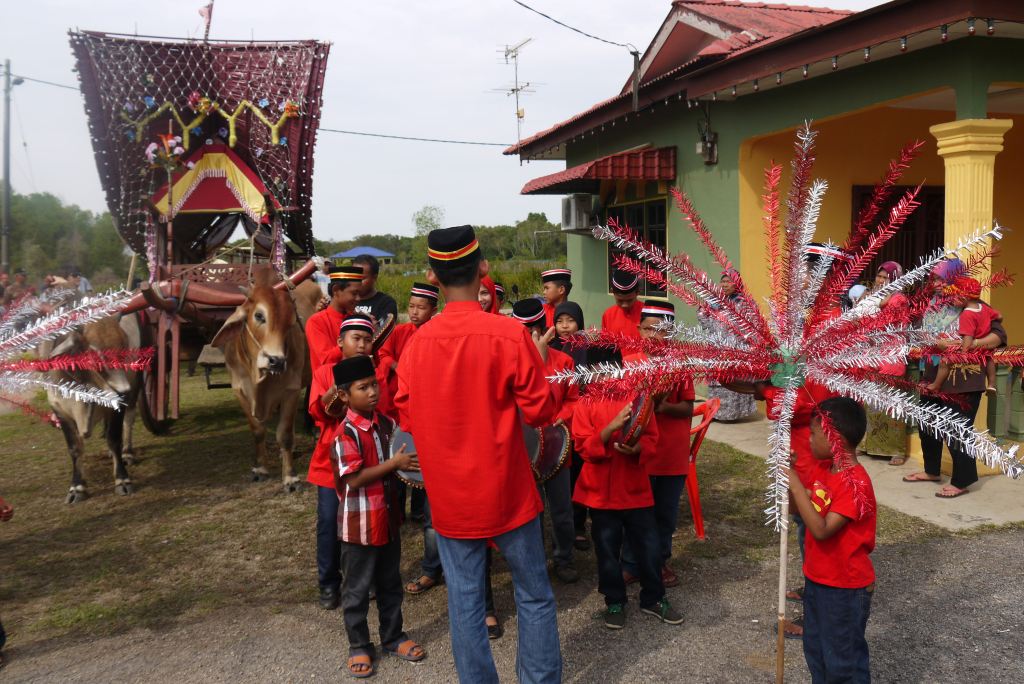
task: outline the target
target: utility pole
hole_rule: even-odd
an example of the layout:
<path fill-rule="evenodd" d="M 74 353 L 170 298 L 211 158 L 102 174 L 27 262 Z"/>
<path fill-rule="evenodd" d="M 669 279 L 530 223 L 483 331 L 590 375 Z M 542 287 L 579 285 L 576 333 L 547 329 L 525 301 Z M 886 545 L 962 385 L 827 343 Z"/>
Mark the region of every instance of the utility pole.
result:
<path fill-rule="evenodd" d="M 22 78 L 11 78 L 11 71 L 10 60 L 6 58 L 4 71 L 3 156 L 3 197 L 2 220 L 0 224 L 0 272 L 9 273 L 10 268 L 9 249 L 11 188 L 10 177 L 10 96 L 12 88 L 25 82 Z"/>

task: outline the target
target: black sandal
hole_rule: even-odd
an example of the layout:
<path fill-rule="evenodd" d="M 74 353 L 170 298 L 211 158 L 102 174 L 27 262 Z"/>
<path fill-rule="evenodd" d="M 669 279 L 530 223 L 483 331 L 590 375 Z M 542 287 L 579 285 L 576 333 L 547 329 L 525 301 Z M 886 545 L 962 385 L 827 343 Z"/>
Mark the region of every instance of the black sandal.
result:
<path fill-rule="evenodd" d="M 503 626 L 502 626 L 500 621 L 494 613 L 487 613 L 485 618 L 491 618 L 495 619 L 496 623 L 495 625 L 486 624 L 489 640 L 496 640 L 502 637 L 504 632 Z"/>

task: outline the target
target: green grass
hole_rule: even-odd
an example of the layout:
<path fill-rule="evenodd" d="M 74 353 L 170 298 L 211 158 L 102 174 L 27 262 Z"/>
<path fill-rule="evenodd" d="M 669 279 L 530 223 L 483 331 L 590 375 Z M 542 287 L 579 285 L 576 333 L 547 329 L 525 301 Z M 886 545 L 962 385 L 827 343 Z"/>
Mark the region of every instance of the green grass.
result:
<path fill-rule="evenodd" d="M 69 460 L 59 431 L 19 414 L 0 416 L 0 492 L 16 509 L 14 521 L 0 526 L 0 598 L 5 626 L 23 644 L 54 639 L 71 640 L 124 632 L 137 627 L 161 628 L 226 607 L 257 605 L 272 612 L 315 600 L 315 494 L 310 488 L 294 495 L 284 492 L 275 466 L 272 481 L 253 484 L 249 478 L 252 441 L 237 404 L 229 390 L 206 390 L 202 378 L 182 378 L 182 417 L 165 437 L 151 437 L 138 422 L 135 435 L 141 460 L 130 470 L 137 492 L 128 498 L 114 495 L 110 460 L 100 437 L 89 439 L 83 466 L 91 497 L 74 507 L 63 503 L 69 480 Z M 707 568 L 724 562 L 731 566 L 753 565 L 775 557 L 778 540 L 763 519 L 764 461 L 719 443 L 705 442 L 698 463 L 707 541 L 696 540 L 685 494 L 674 549 L 675 562 Z M 917 519 L 882 507 L 879 512 L 879 544 L 892 544 L 930 538 L 946 533 Z M 422 551 L 420 529 L 408 525 L 403 535 L 403 577 L 416 577 Z M 297 470 L 304 474 L 313 444 L 311 437 L 299 432 Z M 417 610 L 443 612 L 444 592 L 435 592 L 416 601 Z M 507 597 L 509 578 L 504 563 L 498 564 L 495 579 L 496 591 Z M 580 570 L 586 578 L 594 574 L 593 553 L 581 555 Z M 586 594 L 595 588 L 585 579 L 570 592 Z"/>

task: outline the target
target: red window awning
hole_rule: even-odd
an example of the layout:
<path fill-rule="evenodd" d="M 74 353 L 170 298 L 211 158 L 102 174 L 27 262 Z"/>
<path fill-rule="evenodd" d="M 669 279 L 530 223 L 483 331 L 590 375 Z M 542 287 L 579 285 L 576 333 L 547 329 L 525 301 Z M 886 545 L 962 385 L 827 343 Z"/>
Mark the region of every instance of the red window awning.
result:
<path fill-rule="evenodd" d="M 674 181 L 676 177 L 676 147 L 670 146 L 652 149 L 648 148 L 614 154 L 531 180 L 523 188 L 520 194 L 567 194 L 577 192 L 597 193 L 601 180 L 652 181 Z"/>

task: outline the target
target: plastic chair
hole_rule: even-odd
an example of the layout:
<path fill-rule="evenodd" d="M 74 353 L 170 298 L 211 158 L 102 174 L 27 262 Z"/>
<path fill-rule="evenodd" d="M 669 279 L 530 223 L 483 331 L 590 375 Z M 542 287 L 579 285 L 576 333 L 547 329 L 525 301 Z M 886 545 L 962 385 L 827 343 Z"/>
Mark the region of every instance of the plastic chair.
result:
<path fill-rule="evenodd" d="M 690 449 L 688 474 L 686 485 L 696 537 L 701 540 L 705 540 L 705 534 L 696 468 L 696 459 L 710 425 L 720 406 L 720 398 L 712 398 L 695 408 L 693 415 L 701 417 L 700 423 L 695 426 L 691 427 L 690 435 L 692 439 Z"/>

